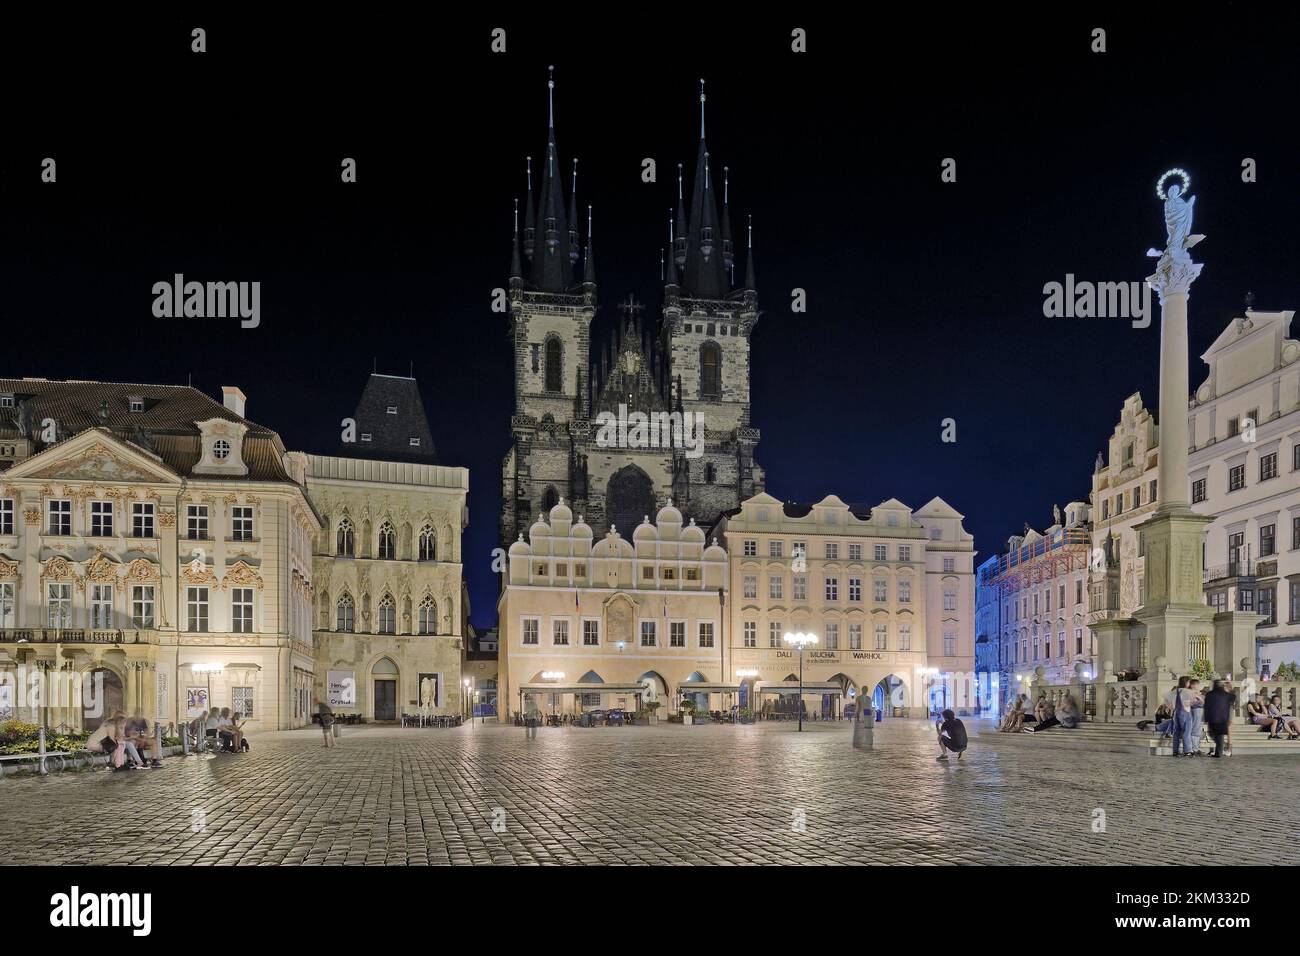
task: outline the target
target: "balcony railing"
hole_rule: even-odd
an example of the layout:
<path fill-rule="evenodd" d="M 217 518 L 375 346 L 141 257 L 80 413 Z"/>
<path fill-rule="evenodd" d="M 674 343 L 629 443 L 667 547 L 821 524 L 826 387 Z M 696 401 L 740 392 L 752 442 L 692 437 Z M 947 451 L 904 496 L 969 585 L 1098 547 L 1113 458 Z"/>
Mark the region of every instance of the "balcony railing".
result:
<path fill-rule="evenodd" d="M 145 643 L 139 638 L 139 632 L 127 632 L 120 629 L 99 630 L 95 629 L 33 628 L 0 628 L 0 643 L 66 643 L 111 644 Z"/>
<path fill-rule="evenodd" d="M 1248 559 L 1231 561 L 1224 565 L 1207 567 L 1202 572 L 1203 583 L 1237 578 L 1252 579 L 1256 576 L 1256 563 Z"/>

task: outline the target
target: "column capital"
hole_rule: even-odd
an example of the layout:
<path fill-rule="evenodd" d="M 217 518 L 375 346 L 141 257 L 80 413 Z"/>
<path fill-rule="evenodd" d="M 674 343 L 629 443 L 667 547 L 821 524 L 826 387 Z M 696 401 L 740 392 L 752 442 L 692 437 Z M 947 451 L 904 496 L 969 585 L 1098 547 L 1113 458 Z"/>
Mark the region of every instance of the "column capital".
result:
<path fill-rule="evenodd" d="M 1155 274 L 1147 277 L 1146 282 L 1159 296 L 1162 304 L 1171 296 L 1179 294 L 1189 295 L 1191 283 L 1199 276 L 1203 265 L 1192 261 L 1189 257 L 1174 257 L 1167 253 L 1160 258 Z"/>

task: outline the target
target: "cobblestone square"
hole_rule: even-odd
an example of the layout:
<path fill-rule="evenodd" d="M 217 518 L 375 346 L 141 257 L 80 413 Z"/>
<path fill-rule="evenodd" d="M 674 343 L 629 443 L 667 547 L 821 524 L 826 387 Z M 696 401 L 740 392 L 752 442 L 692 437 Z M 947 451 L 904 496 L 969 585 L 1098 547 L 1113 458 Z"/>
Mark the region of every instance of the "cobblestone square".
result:
<path fill-rule="evenodd" d="M 936 763 L 928 724 L 903 720 L 880 727 L 873 753 L 852 751 L 849 724 L 815 724 L 799 735 L 792 725 L 571 729 L 544 728 L 530 741 L 519 728 L 481 725 L 450 730 L 344 727 L 338 748 L 323 749 L 318 731 L 259 734 L 247 755 L 168 759 L 163 770 L 124 773 L 86 772 L 0 780 L 6 811 L 0 822 L 0 846 L 7 864 L 632 864 L 958 864 L 1171 863 L 1186 860 L 1188 847 L 1217 844 L 1241 862 L 1285 862 L 1300 827 L 1300 812 L 1292 799 L 1298 764 L 1286 756 L 1212 761 L 978 746 L 961 762 Z M 1105 812 L 1105 832 L 1093 832 L 1098 810 Z"/>

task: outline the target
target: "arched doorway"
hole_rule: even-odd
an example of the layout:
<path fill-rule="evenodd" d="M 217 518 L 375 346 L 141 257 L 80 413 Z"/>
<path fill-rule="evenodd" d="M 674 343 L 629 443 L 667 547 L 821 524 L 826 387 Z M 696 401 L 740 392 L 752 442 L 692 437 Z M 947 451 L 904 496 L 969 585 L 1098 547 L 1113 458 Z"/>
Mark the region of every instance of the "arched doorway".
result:
<path fill-rule="evenodd" d="M 840 687 L 839 701 L 834 700 L 834 695 L 823 695 L 822 703 L 823 717 L 829 719 L 833 719 L 839 716 L 850 718 L 854 715 L 857 699 L 857 685 L 851 678 L 842 673 L 838 673 L 829 678 L 830 682 L 837 683 Z"/>
<path fill-rule="evenodd" d="M 902 679 L 892 673 L 878 682 L 874 687 L 871 698 L 872 705 L 880 714 L 884 718 L 895 716 L 907 716 L 907 689 Z"/>
<path fill-rule="evenodd" d="M 110 719 L 114 713 L 124 709 L 124 691 L 122 681 L 114 671 L 104 668 L 100 668 L 88 672 L 85 676 L 87 684 L 82 694 L 83 714 L 83 728 L 92 731 L 99 729 L 105 720 Z"/>
<path fill-rule="evenodd" d="M 709 694 L 690 691 L 690 683 L 695 682 L 706 682 L 706 677 L 697 671 L 689 675 L 679 688 L 683 701 L 690 700 L 695 704 L 697 711 L 707 712 L 709 705 Z"/>
<path fill-rule="evenodd" d="M 386 657 L 379 660 L 372 669 L 374 721 L 397 721 L 397 694 L 399 670 L 396 664 L 390 659 Z"/>
<path fill-rule="evenodd" d="M 633 464 L 629 464 L 615 472 L 608 481 L 606 493 L 606 511 L 609 523 L 615 526 L 623 537 L 630 539 L 635 528 L 640 525 L 645 516 L 653 517 L 656 512 L 653 483 L 645 471 Z"/>
<path fill-rule="evenodd" d="M 591 692 L 585 692 L 578 695 L 578 708 L 583 711 L 600 709 L 602 705 L 602 694 L 598 689 Z M 577 680 L 578 684 L 604 684 L 604 680 L 594 670 L 590 670 Z"/>
<path fill-rule="evenodd" d="M 637 681 L 647 688 L 641 694 L 642 705 L 657 700 L 661 706 L 661 710 L 667 705 L 668 685 L 665 679 L 658 673 L 654 671 L 648 671 L 641 675 Z"/>

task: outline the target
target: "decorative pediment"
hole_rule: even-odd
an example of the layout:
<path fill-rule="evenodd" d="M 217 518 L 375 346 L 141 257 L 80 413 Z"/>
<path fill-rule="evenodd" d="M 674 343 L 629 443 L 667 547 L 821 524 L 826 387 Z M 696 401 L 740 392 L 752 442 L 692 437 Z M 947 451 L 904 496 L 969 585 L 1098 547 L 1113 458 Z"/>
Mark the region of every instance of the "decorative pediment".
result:
<path fill-rule="evenodd" d="M 181 578 L 189 585 L 202 585 L 219 586 L 220 583 L 212 569 L 200 561 L 196 560 L 183 565 L 180 574 Z"/>
<path fill-rule="evenodd" d="M 172 476 L 142 466 L 102 441 L 95 441 L 80 452 L 54 460 L 23 477 L 66 481 L 75 480 L 148 483 L 173 480 Z"/>
<path fill-rule="evenodd" d="M 16 580 L 19 575 L 19 563 L 8 560 L 0 555 L 0 580 Z"/>
<path fill-rule="evenodd" d="M 41 575 L 42 579 L 52 580 L 61 582 L 74 580 L 76 576 L 75 569 L 70 559 L 60 556 L 52 557 L 44 564 Z"/>
<path fill-rule="evenodd" d="M 128 581 L 148 583 L 160 580 L 160 573 L 157 565 L 144 559 L 135 559 L 128 565 L 125 576 Z"/>
<path fill-rule="evenodd" d="M 263 580 L 260 574 L 253 568 L 241 560 L 228 567 L 221 583 L 222 589 L 227 589 L 232 586 L 263 588 Z"/>
<path fill-rule="evenodd" d="M 85 565 L 85 575 L 91 581 L 97 583 L 116 583 L 119 564 L 113 561 L 104 554 L 100 552 Z"/>

